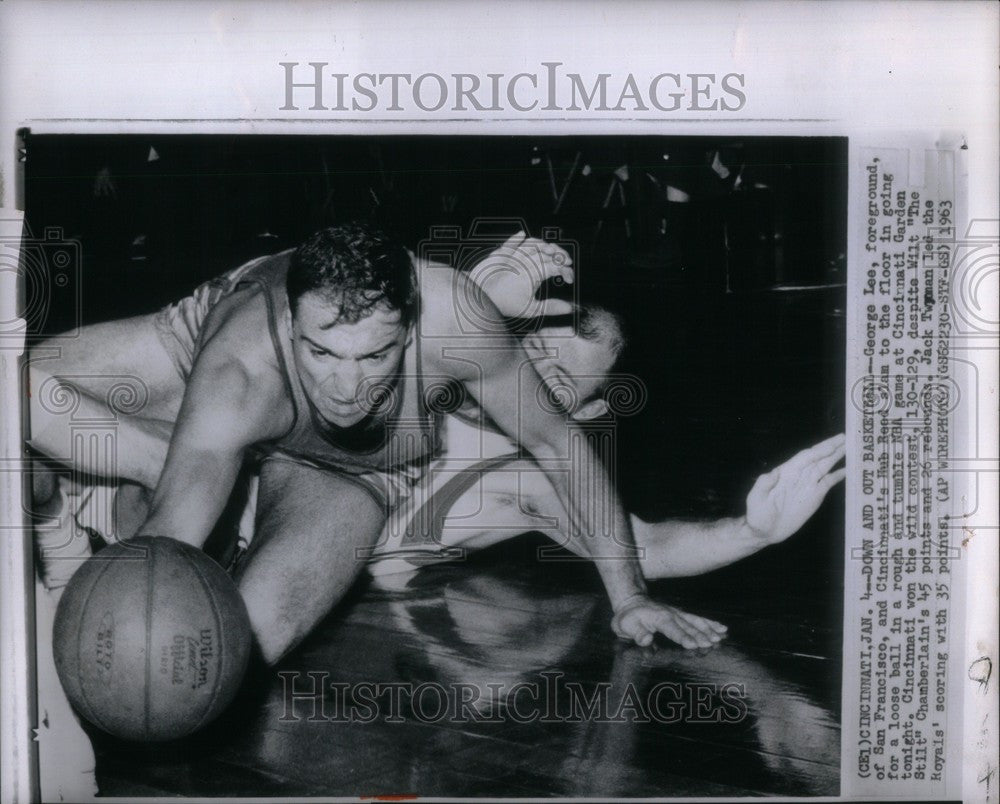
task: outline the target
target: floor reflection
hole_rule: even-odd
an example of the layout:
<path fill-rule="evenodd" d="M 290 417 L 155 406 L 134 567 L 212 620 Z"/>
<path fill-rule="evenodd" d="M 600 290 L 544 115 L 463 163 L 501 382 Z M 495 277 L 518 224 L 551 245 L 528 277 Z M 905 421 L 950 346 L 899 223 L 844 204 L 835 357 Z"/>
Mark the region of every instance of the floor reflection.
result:
<path fill-rule="evenodd" d="M 761 620 L 748 629 L 732 623 L 730 640 L 713 650 L 690 652 L 663 645 L 642 649 L 615 640 L 608 629 L 609 609 L 598 589 L 588 582 L 569 582 L 541 566 L 456 566 L 422 570 L 390 591 L 371 588 L 337 613 L 287 661 L 264 676 L 266 684 L 227 725 L 224 738 L 199 756 L 146 762 L 145 777 L 169 790 L 212 776 L 226 779 L 235 795 L 274 788 L 284 795 L 621 796 L 836 795 L 839 775 L 839 725 L 829 702 L 832 658 L 775 650 L 760 638 Z M 129 775 L 105 754 L 101 763 L 112 786 Z M 242 768 L 249 772 L 243 788 L 232 787 Z"/>

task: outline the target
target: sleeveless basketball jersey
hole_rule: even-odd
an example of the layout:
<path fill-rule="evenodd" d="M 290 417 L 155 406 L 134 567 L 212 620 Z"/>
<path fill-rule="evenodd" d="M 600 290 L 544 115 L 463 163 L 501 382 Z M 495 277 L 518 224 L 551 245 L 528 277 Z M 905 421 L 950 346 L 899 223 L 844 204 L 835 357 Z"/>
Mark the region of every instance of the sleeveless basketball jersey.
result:
<path fill-rule="evenodd" d="M 261 457 L 276 453 L 298 460 L 354 474 L 377 471 L 425 461 L 440 449 L 440 416 L 429 410 L 424 395 L 420 358 L 419 327 L 413 327 L 413 339 L 406 348 L 396 372 L 377 384 L 365 388 L 363 393 L 376 404 L 373 412 L 357 425 L 349 428 L 338 428 L 324 421 L 306 396 L 296 371 L 289 336 L 282 322 L 288 306 L 286 279 L 292 252 L 286 251 L 251 264 L 234 285 L 232 292 L 256 286 L 261 291 L 267 306 L 269 335 L 294 412 L 294 422 L 283 436 L 256 447 L 255 452 Z"/>

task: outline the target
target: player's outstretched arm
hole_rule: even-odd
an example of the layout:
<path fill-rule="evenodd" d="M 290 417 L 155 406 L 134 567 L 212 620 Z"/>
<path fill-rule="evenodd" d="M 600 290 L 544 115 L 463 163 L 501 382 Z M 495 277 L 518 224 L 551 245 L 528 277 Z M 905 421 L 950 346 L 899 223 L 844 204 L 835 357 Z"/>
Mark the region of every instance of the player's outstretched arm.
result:
<path fill-rule="evenodd" d="M 839 434 L 809 449 L 804 450 L 770 472 L 758 478 L 747 499 L 746 522 L 758 537 L 770 545 L 784 540 L 796 532 L 814 514 L 830 489 L 845 477 L 846 469 L 833 469 L 845 455 L 845 435 Z"/>
<path fill-rule="evenodd" d="M 830 490 L 845 477 L 845 468 L 834 469 L 845 455 L 845 435 L 839 434 L 797 454 L 770 472 L 759 477 L 748 495 L 745 516 L 708 522 L 689 522 L 673 520 L 649 523 L 633 518 L 637 543 L 645 549 L 643 568 L 647 579 L 697 575 L 728 565 L 751 555 L 768 546 L 782 542 L 798 531 L 817 510 Z"/>
<path fill-rule="evenodd" d="M 270 383 L 263 382 L 243 365 L 225 355 L 214 356 L 209 349 L 196 362 L 180 411 L 163 470 L 156 488 L 148 519 L 139 530 L 139 534 L 171 537 L 200 548 L 212 531 L 232 492 L 246 449 L 254 444 L 280 435 L 288 424 L 274 410 L 280 410 L 280 398 L 269 392 Z"/>
<path fill-rule="evenodd" d="M 615 611 L 613 627 L 617 635 L 647 646 L 658 632 L 685 647 L 708 647 L 723 637 L 726 628 L 709 620 L 650 601 L 635 551 L 630 526 L 605 468 L 592 448 L 577 448 L 584 441 L 575 437 L 570 419 L 547 404 L 544 383 L 515 338 L 491 338 L 480 347 L 474 338 L 462 337 L 450 348 L 440 339 L 429 359 L 461 381 L 490 417 L 512 438 L 532 453 L 552 485 L 564 509 L 568 512 L 566 528 L 577 550 L 594 560 Z M 423 315 L 435 318 L 428 324 L 439 329 L 450 313 L 436 295 L 424 294 L 430 301 Z M 585 487 L 600 490 L 596 493 L 570 494 L 571 482 L 579 487 L 585 478 Z M 608 522 L 613 523 L 610 533 L 605 526 Z"/>

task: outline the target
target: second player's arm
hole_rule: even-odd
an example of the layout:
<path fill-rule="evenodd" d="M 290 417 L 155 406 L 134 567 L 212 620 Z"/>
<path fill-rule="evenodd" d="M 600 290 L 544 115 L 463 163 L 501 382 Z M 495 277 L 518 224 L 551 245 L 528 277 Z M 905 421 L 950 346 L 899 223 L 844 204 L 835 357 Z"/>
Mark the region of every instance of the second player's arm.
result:
<path fill-rule="evenodd" d="M 422 287 L 425 304 L 423 327 L 439 337 L 429 340 L 428 364 L 458 379 L 492 419 L 513 439 L 531 453 L 544 471 L 568 515 L 566 525 L 570 538 L 580 552 L 594 560 L 615 612 L 612 624 L 617 634 L 647 646 L 657 631 L 686 647 L 705 647 L 719 640 L 726 630 L 720 624 L 650 601 L 636 554 L 629 525 L 608 473 L 595 452 L 588 445 L 573 456 L 569 448 L 578 436 L 567 416 L 539 403 L 546 393 L 541 378 L 515 338 L 495 335 L 482 339 L 466 334 L 456 337 L 456 313 L 452 288 Z M 606 490 L 593 499 L 576 499 L 570 492 L 570 482 L 582 478 L 590 480 L 588 487 Z M 612 532 L 603 532 L 606 522 L 612 523 Z M 467 280 L 460 276 L 455 279 L 459 284 Z"/>
<path fill-rule="evenodd" d="M 651 579 L 700 575 L 731 564 L 755 554 L 772 543 L 750 528 L 744 516 L 708 521 L 665 520 L 656 522 L 646 522 L 632 515 L 631 520 L 636 542 L 644 548 L 643 570 L 646 577 Z"/>
<path fill-rule="evenodd" d="M 565 415 L 546 410 L 540 402 L 546 392 L 542 380 L 517 342 L 512 339 L 490 348 L 465 352 L 464 359 L 472 359 L 477 372 L 466 381 L 466 387 L 488 414 L 504 431 L 532 454 L 551 483 L 566 514 L 565 529 L 575 549 L 594 561 L 615 612 L 611 625 L 618 635 L 647 646 L 658 632 L 686 648 L 707 647 L 721 639 L 727 629 L 715 622 L 650 600 L 642 571 L 637 557 L 629 523 L 605 466 L 589 445 L 574 449 L 572 444 L 584 438 Z M 571 486 L 598 489 L 594 497 L 570 493 Z M 607 521 L 613 526 L 609 533 L 603 529 Z"/>
<path fill-rule="evenodd" d="M 643 569 L 647 578 L 663 578 L 702 574 L 743 559 L 769 546 L 781 543 L 794 534 L 814 515 L 831 489 L 844 479 L 846 469 L 836 468 L 845 455 L 845 436 L 838 434 L 798 453 L 769 472 L 758 477 L 746 500 L 746 511 L 743 516 L 709 521 L 666 520 L 659 522 L 644 522 L 633 517 L 632 522 L 637 542 L 645 551 Z"/>

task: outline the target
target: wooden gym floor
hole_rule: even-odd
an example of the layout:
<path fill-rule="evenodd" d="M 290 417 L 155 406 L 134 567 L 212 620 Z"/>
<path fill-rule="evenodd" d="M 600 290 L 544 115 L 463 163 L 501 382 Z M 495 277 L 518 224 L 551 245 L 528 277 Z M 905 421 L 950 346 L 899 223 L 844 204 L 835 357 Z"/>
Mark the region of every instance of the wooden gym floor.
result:
<path fill-rule="evenodd" d="M 837 795 L 839 784 L 839 628 L 829 609 L 838 589 L 816 589 L 814 573 L 796 571 L 795 544 L 777 556 L 763 554 L 705 577 L 654 583 L 655 596 L 727 623 L 731 634 L 720 648 L 690 653 L 661 643 L 654 650 L 629 647 L 614 638 L 608 626 L 610 612 L 592 567 L 578 563 L 538 563 L 535 549 L 544 542 L 527 536 L 456 563 L 423 569 L 390 591 L 364 581 L 321 627 L 277 668 L 259 672 L 231 713 L 198 737 L 170 746 L 132 747 L 96 735 L 99 786 L 106 796 L 384 796 L 638 797 L 784 795 L 790 796 Z M 299 699 L 288 712 L 288 682 L 300 693 L 319 679 L 329 688 L 337 683 L 435 682 L 440 690 L 511 688 L 519 682 L 545 684 L 545 671 L 561 685 L 576 683 L 587 697 L 607 683 L 612 715 L 630 684 L 643 701 L 658 684 L 673 690 L 660 699 L 659 715 L 646 722 L 628 710 L 614 723 L 596 717 L 520 723 L 509 711 L 477 720 L 468 709 L 459 723 L 441 715 L 436 691 L 423 697 L 422 718 L 403 700 L 395 709 L 382 697 L 378 717 L 367 723 L 337 722 L 336 696 L 328 692 L 324 709 L 314 700 Z M 690 704 L 672 710 L 668 702 L 704 694 L 708 712 L 719 710 L 719 688 L 729 682 L 744 685 L 746 714 L 739 722 L 692 722 Z M 795 539 L 830 538 L 828 506 Z M 534 709 L 525 692 L 517 711 L 528 721 Z"/>

